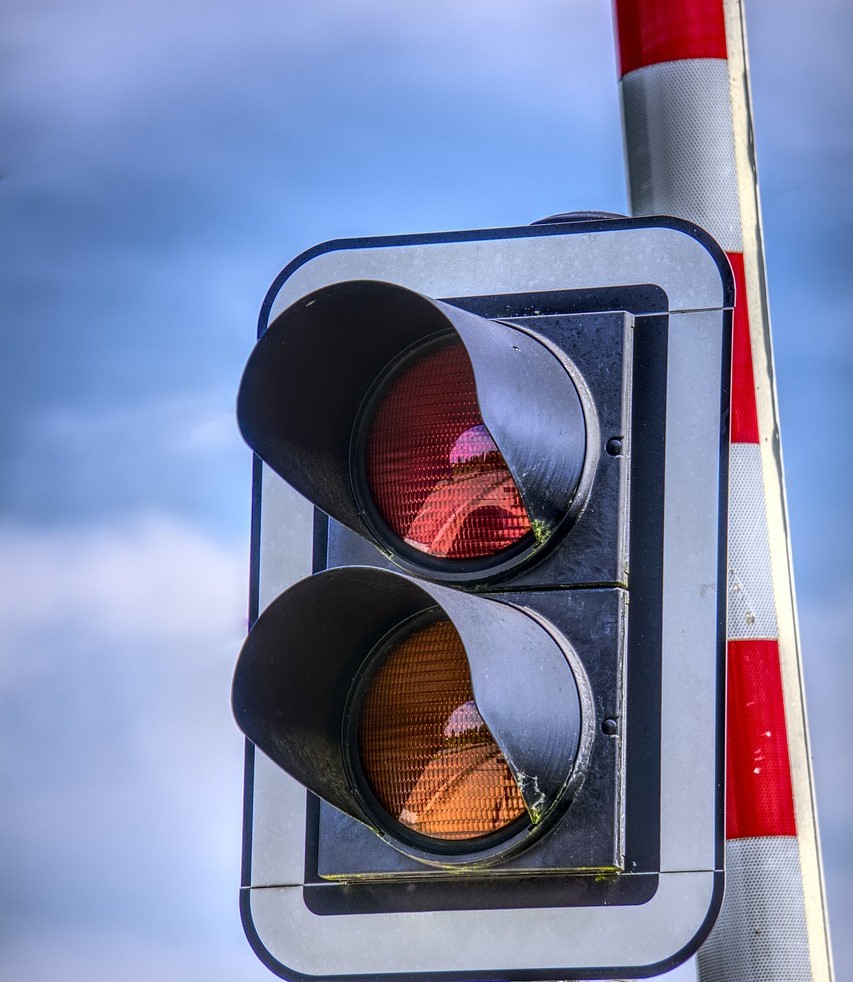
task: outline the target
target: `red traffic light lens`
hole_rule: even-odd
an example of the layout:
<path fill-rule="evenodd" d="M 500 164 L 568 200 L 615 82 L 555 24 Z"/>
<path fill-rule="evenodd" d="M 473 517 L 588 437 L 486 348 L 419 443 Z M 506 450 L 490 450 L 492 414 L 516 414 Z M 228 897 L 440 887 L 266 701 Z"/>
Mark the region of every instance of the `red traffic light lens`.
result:
<path fill-rule="evenodd" d="M 434 557 L 454 559 L 476 559 L 491 556 L 514 544 L 531 531 L 531 523 L 513 477 L 480 416 L 472 367 L 463 343 L 449 342 L 410 361 L 391 379 L 376 404 L 368 426 L 365 449 L 366 480 L 374 503 L 385 524 L 412 548 Z"/>
<path fill-rule="evenodd" d="M 358 723 L 358 743 L 361 768 L 378 802 L 400 824 L 427 837 L 452 841 L 472 839 L 500 831 L 526 813 L 523 797 L 499 748 L 475 706 L 469 668 L 458 632 L 449 620 L 442 619 L 410 631 L 392 642 L 392 647 L 369 684 L 362 703 Z"/>

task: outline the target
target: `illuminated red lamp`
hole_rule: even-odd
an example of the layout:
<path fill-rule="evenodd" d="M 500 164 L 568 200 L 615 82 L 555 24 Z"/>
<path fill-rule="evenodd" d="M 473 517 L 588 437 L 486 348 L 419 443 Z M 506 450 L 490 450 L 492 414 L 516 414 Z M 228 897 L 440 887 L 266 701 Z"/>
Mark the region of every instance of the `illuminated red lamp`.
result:
<path fill-rule="evenodd" d="M 375 506 L 390 530 L 410 547 L 437 558 L 478 559 L 495 555 L 531 533 L 531 523 L 511 472 L 483 422 L 477 402 L 476 387 L 470 360 L 461 341 L 452 341 L 407 360 L 381 388 L 368 427 L 365 450 L 367 483 Z"/>

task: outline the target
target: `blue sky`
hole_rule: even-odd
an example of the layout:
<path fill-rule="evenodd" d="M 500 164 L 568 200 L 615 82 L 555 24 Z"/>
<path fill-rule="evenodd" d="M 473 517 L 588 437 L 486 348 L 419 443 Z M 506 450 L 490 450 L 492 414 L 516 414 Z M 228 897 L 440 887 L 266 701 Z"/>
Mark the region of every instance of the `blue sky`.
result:
<path fill-rule="evenodd" d="M 612 28 L 608 0 L 476 0 L 402 4 L 381 0 L 205 1 L 5 0 L 0 35 L 0 251 L 0 321 L 5 351 L 0 366 L 0 628 L 5 639 L 0 674 L 0 977 L 29 980 L 230 980 L 268 977 L 243 940 L 237 914 L 242 745 L 229 711 L 230 674 L 245 628 L 250 459 L 232 421 L 236 388 L 266 286 L 293 254 L 330 237 L 521 224 L 574 207 L 627 211 Z M 756 129 L 787 482 L 825 863 L 839 980 L 853 959 L 853 848 L 853 749 L 848 694 L 853 691 L 853 533 L 849 441 L 853 426 L 851 94 L 849 62 L 852 8 L 839 0 L 746 0 Z"/>

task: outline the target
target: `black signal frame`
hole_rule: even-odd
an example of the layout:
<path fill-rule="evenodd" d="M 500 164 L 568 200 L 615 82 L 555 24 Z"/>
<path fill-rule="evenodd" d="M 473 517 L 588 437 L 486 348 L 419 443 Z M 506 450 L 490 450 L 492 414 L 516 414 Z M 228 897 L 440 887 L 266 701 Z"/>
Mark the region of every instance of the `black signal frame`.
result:
<path fill-rule="evenodd" d="M 380 880 L 384 869 L 389 878 L 405 879 L 407 873 L 421 881 L 424 876 L 439 875 L 438 870 L 414 866 L 403 857 L 397 858 L 388 850 L 383 861 L 375 837 L 352 827 L 351 820 L 339 820 L 331 816 L 325 805 L 318 804 L 316 813 L 318 824 L 317 839 L 316 876 L 311 878 L 317 889 L 316 898 L 322 900 L 320 909 L 342 913 L 364 909 L 407 909 L 405 905 L 411 901 L 411 894 L 403 902 L 403 907 L 397 908 L 391 898 L 394 891 L 401 889 L 399 884 L 377 882 L 367 887 L 370 860 L 377 862 L 379 868 L 375 870 Z M 496 304 L 503 300 L 501 321 L 509 325 L 529 332 L 549 349 L 564 367 L 568 361 L 576 374 L 567 373 L 581 400 L 585 420 L 589 418 L 589 401 L 593 396 L 583 397 L 585 385 L 597 385 L 590 373 L 590 367 L 575 363 L 571 355 L 571 345 L 560 344 L 563 321 L 575 323 L 579 314 L 588 314 L 599 330 L 617 333 L 616 320 L 608 327 L 608 317 L 621 318 L 622 314 L 602 312 L 597 307 L 595 296 L 581 296 L 567 293 L 560 296 L 555 295 L 548 298 L 550 306 L 546 314 L 533 313 L 528 305 L 531 301 L 535 304 L 537 298 L 517 298 L 511 295 L 504 298 L 485 298 L 469 297 L 447 301 L 476 313 L 481 313 L 480 307 L 482 303 Z M 558 845 L 549 845 L 547 838 L 558 826 L 562 829 L 556 841 L 562 840 L 565 852 L 565 836 L 570 835 L 565 818 L 572 806 L 575 789 L 571 787 L 574 773 L 568 776 L 568 787 L 561 796 L 560 801 L 541 824 L 530 826 L 516 837 L 492 850 L 484 850 L 477 854 L 460 850 L 457 862 L 472 871 L 477 865 L 494 873 L 496 865 L 506 865 L 508 875 L 536 864 L 535 855 L 549 856 L 545 863 L 559 863 L 555 856 L 559 851 Z M 478 578 L 477 594 L 518 602 L 530 601 L 538 594 L 535 585 L 540 564 L 547 563 L 554 550 L 559 548 L 580 518 L 570 510 L 545 544 L 530 557 L 518 561 L 503 575 L 494 575 L 486 583 Z M 353 872 L 354 880 L 343 889 L 329 879 L 328 873 L 319 873 L 323 867 L 325 850 L 322 844 L 332 837 L 322 828 L 341 827 L 351 825 L 349 832 L 337 831 L 343 841 L 359 843 L 354 850 L 361 855 L 370 857 L 363 871 Z M 597 882 L 589 873 L 561 874 L 578 876 L 587 881 L 582 892 L 586 904 L 595 893 L 609 897 L 608 903 L 618 902 L 617 897 L 628 898 L 646 895 L 637 891 L 638 884 L 630 884 L 631 877 L 623 878 L 620 885 L 614 877 L 617 865 L 614 860 L 608 872 L 600 866 Z M 630 433 L 603 434 L 596 425 L 594 430 L 602 447 L 588 446 L 583 469 L 585 473 L 591 462 L 594 470 L 590 483 L 594 486 L 598 467 L 617 466 L 616 460 L 601 462 L 606 436 L 617 435 L 625 437 L 627 451 Z M 327 561 L 331 566 L 346 565 L 350 561 L 345 552 L 339 552 L 342 535 L 345 543 L 358 547 L 360 538 L 339 526 L 334 537 L 338 546 L 331 549 Z M 530 903 L 536 905 L 549 896 L 553 884 L 546 881 L 558 874 L 544 873 L 530 878 Z M 437 850 L 426 840 L 423 854 L 410 853 L 414 859 L 434 867 Z M 462 884 L 446 882 L 450 905 L 459 902 Z M 665 345 L 655 356 L 656 370 L 659 375 L 665 374 Z M 603 592 L 613 590 L 622 593 L 622 587 L 615 581 L 599 585 Z M 513 593 L 516 583 L 526 588 L 525 578 L 532 580 L 529 594 Z M 388 908 L 372 906 L 383 893 L 388 897 L 381 902 L 392 904 Z M 306 898 L 311 906 L 315 888 L 306 883 Z M 336 524 L 318 512 L 318 520 L 330 527 Z M 604 719 L 597 718 L 588 722 L 598 730 Z M 662 460 L 654 454 L 646 456 L 647 465 L 652 458 L 657 466 Z M 598 733 L 595 737 L 599 744 L 608 742 L 603 734 Z M 558 632 L 562 629 L 557 617 L 550 620 Z M 341 890 L 338 903 L 332 900 L 335 889 Z M 597 686 L 605 686 L 603 676 L 596 681 Z M 397 555 L 391 555 L 391 563 L 397 565 Z M 658 396 L 659 391 L 655 390 L 645 398 Z M 571 312 L 561 316 L 558 311 L 567 309 Z M 624 736 L 621 720 L 619 738 Z M 425 576 L 423 566 L 416 573 Z M 507 882 L 496 891 L 501 894 Z M 566 636 L 567 643 L 572 644 L 572 637 Z M 478 884 L 474 891 L 479 894 L 481 888 Z M 656 322 L 665 327 L 665 319 Z M 657 403 L 656 410 L 660 414 L 661 405 Z M 456 587 L 467 585 L 454 581 Z M 613 687 L 612 679 L 605 684 Z M 577 673 L 572 665 L 577 685 Z M 587 670 L 591 667 L 584 663 L 583 668 Z M 592 493 L 591 503 L 597 499 Z M 418 889 L 422 891 L 423 884 L 419 883 Z M 551 592 L 561 594 L 559 589 Z"/>

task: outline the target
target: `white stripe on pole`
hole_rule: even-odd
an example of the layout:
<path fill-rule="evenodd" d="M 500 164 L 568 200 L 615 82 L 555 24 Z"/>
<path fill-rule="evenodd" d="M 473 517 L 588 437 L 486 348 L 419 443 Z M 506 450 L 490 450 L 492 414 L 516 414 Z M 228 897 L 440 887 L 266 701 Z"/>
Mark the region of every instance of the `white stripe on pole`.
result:
<path fill-rule="evenodd" d="M 622 79 L 621 90 L 626 143 L 630 148 L 629 186 L 633 215 L 668 214 L 687 219 L 708 231 L 727 252 L 741 252 L 741 224 L 733 142 L 727 63 L 718 59 L 690 59 L 652 64 L 629 73 Z"/>
<path fill-rule="evenodd" d="M 771 639 L 777 637 L 777 621 L 772 578 L 770 574 L 770 550 L 766 517 L 764 485 L 759 444 L 735 443 L 730 449 L 729 548 L 728 639 Z"/>
<path fill-rule="evenodd" d="M 697 955 L 700 979 L 704 982 L 799 982 L 812 977 L 806 934 L 805 912 L 797 837 L 772 836 L 752 839 L 732 839 L 727 844 L 726 900 L 716 926 Z M 741 931 L 739 922 L 745 911 L 752 929 L 749 933 Z"/>

